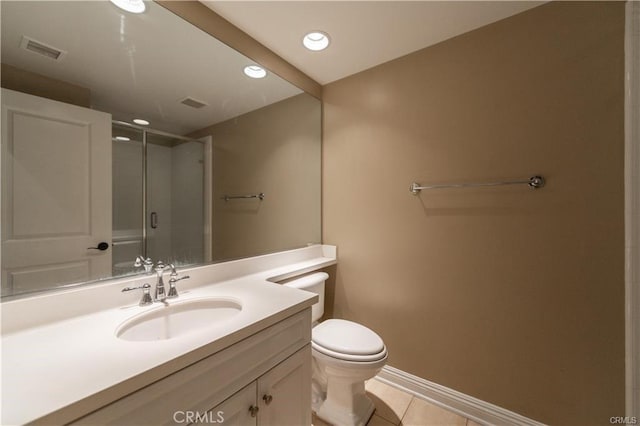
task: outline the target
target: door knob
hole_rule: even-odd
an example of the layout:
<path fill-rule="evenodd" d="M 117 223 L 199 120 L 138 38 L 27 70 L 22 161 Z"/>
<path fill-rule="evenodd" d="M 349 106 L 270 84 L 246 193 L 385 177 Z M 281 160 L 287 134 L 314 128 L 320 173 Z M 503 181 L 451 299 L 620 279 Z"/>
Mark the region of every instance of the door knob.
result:
<path fill-rule="evenodd" d="M 109 248 L 109 244 L 106 242 L 101 242 L 95 247 L 90 247 L 87 249 L 91 249 L 103 251 L 107 250 Z"/>
<path fill-rule="evenodd" d="M 249 410 L 251 417 L 256 417 L 259 410 L 259 408 L 255 406 L 251 405 L 253 406 L 250 406 Z"/>
<path fill-rule="evenodd" d="M 266 405 L 268 405 L 272 402 L 273 398 L 273 396 L 268 394 L 265 394 L 262 398 Z"/>

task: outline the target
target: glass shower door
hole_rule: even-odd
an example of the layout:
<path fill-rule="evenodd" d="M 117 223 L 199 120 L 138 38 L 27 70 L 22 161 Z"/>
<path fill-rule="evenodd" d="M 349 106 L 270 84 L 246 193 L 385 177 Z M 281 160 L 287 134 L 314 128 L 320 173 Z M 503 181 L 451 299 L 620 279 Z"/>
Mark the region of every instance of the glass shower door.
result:
<path fill-rule="evenodd" d="M 160 260 L 178 265 L 201 264 L 204 260 L 204 144 L 197 141 L 183 139 L 147 131 L 146 200 L 146 256 L 156 261 Z"/>

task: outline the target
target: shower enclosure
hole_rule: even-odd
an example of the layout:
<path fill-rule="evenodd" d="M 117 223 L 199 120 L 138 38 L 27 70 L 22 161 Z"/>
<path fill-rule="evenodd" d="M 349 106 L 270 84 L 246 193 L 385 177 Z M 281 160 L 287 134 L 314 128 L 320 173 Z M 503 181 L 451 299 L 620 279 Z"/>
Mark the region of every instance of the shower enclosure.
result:
<path fill-rule="evenodd" d="M 113 276 L 122 275 L 135 271 L 133 264 L 137 256 L 179 265 L 199 264 L 210 261 L 210 240 L 206 204 L 207 169 L 210 163 L 206 159 L 205 142 L 120 122 L 114 121 L 112 125 L 113 219 Z"/>

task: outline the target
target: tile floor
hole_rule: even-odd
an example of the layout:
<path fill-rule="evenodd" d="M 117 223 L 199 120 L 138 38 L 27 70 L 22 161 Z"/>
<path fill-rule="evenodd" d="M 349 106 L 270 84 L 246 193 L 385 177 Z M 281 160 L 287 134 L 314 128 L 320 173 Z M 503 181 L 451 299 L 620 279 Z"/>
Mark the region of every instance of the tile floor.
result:
<path fill-rule="evenodd" d="M 374 379 L 368 380 L 365 387 L 368 395 L 375 404 L 376 409 L 367 426 L 429 426 L 433 425 L 460 426 L 480 426 L 478 423 L 442 408 Z M 330 425 L 313 415 L 313 426 L 328 426 Z"/>

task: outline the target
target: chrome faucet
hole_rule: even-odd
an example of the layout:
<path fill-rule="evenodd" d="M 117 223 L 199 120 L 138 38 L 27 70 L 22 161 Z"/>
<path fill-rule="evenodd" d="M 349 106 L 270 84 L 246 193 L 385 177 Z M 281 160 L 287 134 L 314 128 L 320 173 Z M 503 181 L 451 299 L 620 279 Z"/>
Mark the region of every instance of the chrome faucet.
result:
<path fill-rule="evenodd" d="M 157 301 L 164 302 L 167 297 L 165 290 L 163 279 L 163 271 L 169 266 L 165 266 L 163 262 L 159 261 L 156 265 L 154 269 L 157 275 L 157 281 L 155 291 L 155 295 L 154 300 Z"/>
<path fill-rule="evenodd" d="M 154 297 L 152 299 L 150 292 L 151 284 L 146 284 L 136 287 L 127 287 L 122 290 L 122 292 L 126 292 L 137 289 L 143 289 L 143 295 L 139 306 L 145 306 L 153 303 L 154 302 L 166 302 L 166 299 L 179 297 L 175 283 L 181 280 L 191 278 L 187 275 L 179 277 L 175 267 L 173 264 L 166 265 L 161 261 L 159 261 L 154 268 L 157 276 L 157 280 Z M 169 284 L 170 287 L 168 293 L 166 292 L 163 277 L 163 273 L 167 268 L 171 269 Z M 139 257 L 136 262 L 143 258 Z"/>

